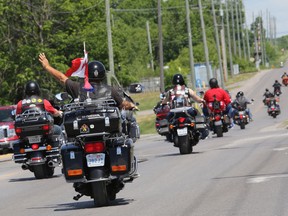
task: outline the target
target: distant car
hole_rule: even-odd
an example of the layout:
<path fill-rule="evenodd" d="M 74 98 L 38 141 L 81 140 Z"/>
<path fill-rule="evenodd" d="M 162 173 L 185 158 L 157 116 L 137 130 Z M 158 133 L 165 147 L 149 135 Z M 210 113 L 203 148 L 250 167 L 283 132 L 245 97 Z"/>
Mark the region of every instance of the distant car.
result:
<path fill-rule="evenodd" d="M 142 93 L 144 90 L 144 86 L 142 84 L 138 83 L 134 83 L 129 85 L 129 89 L 128 89 L 130 93 Z"/>
<path fill-rule="evenodd" d="M 13 143 L 17 141 L 18 139 L 18 137 L 15 132 L 14 125 L 14 120 L 12 115 L 12 111 L 16 109 L 16 107 L 15 105 L 11 105 L 9 106 L 0 106 L 0 151 L 5 151 L 13 149 Z"/>

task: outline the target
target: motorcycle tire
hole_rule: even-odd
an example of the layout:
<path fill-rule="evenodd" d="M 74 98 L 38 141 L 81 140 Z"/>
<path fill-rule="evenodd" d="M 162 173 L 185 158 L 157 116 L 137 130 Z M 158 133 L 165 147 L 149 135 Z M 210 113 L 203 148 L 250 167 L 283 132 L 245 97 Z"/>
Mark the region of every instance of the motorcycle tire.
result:
<path fill-rule="evenodd" d="M 240 128 L 243 129 L 245 129 L 245 123 L 243 122 L 240 123 Z"/>
<path fill-rule="evenodd" d="M 46 177 L 47 176 L 46 173 L 47 173 L 46 170 L 47 166 L 46 168 L 46 164 L 41 164 L 43 165 L 37 165 L 33 166 L 33 172 L 36 179 L 42 179 Z"/>
<path fill-rule="evenodd" d="M 223 137 L 223 133 L 222 126 L 220 125 L 216 126 L 215 127 L 215 132 L 218 138 L 219 137 Z"/>
<path fill-rule="evenodd" d="M 192 145 L 190 144 L 188 135 L 184 136 L 180 136 L 180 138 L 178 135 L 178 139 L 180 154 L 188 154 L 192 153 L 193 149 Z"/>
<path fill-rule="evenodd" d="M 94 206 L 97 207 L 105 206 L 109 205 L 109 199 L 106 186 L 106 182 L 104 181 L 96 181 L 91 183 L 92 189 L 92 194 L 94 201 Z"/>

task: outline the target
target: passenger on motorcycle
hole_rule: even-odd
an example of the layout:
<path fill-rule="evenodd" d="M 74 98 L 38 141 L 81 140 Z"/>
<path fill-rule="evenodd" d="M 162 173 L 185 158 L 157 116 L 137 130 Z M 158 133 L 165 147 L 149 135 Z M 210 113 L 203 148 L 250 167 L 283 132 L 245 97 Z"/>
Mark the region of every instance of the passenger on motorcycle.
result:
<path fill-rule="evenodd" d="M 281 87 L 282 85 L 277 81 L 279 80 L 275 80 L 275 83 L 273 85 L 274 91 L 274 95 L 281 94 L 282 92 L 281 91 Z"/>
<path fill-rule="evenodd" d="M 29 81 L 25 86 L 25 99 L 21 100 L 17 103 L 16 111 L 16 115 L 20 114 L 29 109 L 33 108 L 37 108 L 42 111 L 46 111 L 50 113 L 53 117 L 61 117 L 62 115 L 62 111 L 60 111 L 54 108 L 48 100 L 44 99 L 40 96 L 41 94 L 40 88 L 37 82 L 33 81 Z M 62 131 L 60 126 L 54 124 L 52 135 L 61 135 Z M 59 145 L 59 144 L 58 140 L 54 143 L 50 143 L 55 147 Z M 15 145 L 14 148 L 16 149 Z"/>
<path fill-rule="evenodd" d="M 90 98 L 99 98 L 110 95 L 116 102 L 119 108 L 132 109 L 139 109 L 136 105 L 128 101 L 123 99 L 116 89 L 110 86 L 105 84 L 104 81 L 106 77 L 106 71 L 105 67 L 101 62 L 97 61 L 93 61 L 88 63 L 88 77 L 89 81 L 94 88 L 93 92 L 89 92 Z M 64 85 L 67 92 L 71 95 L 73 99 L 79 98 L 81 102 L 87 98 L 87 92 L 83 88 L 82 84 L 79 82 L 70 80 L 66 75 L 51 66 L 49 62 L 44 53 L 39 53 L 39 59 L 44 69 L 48 72 L 58 80 Z"/>
<path fill-rule="evenodd" d="M 209 83 L 210 89 L 206 91 L 204 95 L 204 99 L 206 104 L 203 108 L 203 113 L 207 118 L 209 115 L 207 104 L 214 101 L 214 95 L 216 95 L 216 99 L 219 101 L 223 101 L 226 106 L 225 114 L 228 114 L 228 115 L 230 118 L 229 113 L 231 108 L 231 99 L 228 93 L 223 89 L 219 87 L 218 82 L 216 78 L 211 78 L 209 81 Z"/>
<path fill-rule="evenodd" d="M 192 104 L 192 100 L 193 100 L 199 103 L 203 103 L 205 101 L 197 95 L 194 91 L 186 86 L 183 76 L 180 74 L 175 74 L 172 79 L 173 88 L 167 91 L 164 100 L 162 101 L 162 105 L 169 103 L 171 108 L 173 109 L 174 108 L 186 106 L 191 106 L 191 109 L 187 110 L 188 114 L 194 117 L 198 115 L 200 115 L 200 113 Z M 209 134 L 209 130 L 207 129 L 203 129 L 203 131 L 200 131 L 202 136 L 201 135 L 201 139 L 205 139 Z M 169 112 L 167 116 L 167 120 L 169 121 L 173 116 L 173 112 Z"/>
<path fill-rule="evenodd" d="M 234 118 L 235 114 L 237 111 L 237 110 L 241 109 L 245 110 L 249 117 L 249 120 L 252 121 L 252 114 L 250 110 L 247 106 L 247 104 L 251 104 L 253 102 L 253 98 L 252 100 L 248 100 L 244 95 L 244 93 L 243 91 L 239 91 L 236 96 L 236 98 L 232 103 L 232 108 L 231 117 Z"/>

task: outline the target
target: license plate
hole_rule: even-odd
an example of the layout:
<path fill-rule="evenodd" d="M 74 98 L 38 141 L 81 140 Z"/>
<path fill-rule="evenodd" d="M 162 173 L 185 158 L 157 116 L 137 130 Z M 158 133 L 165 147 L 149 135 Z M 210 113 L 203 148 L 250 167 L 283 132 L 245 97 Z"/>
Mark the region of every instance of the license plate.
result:
<path fill-rule="evenodd" d="M 221 120 L 219 121 L 215 121 L 214 124 L 215 126 L 219 126 L 222 125 L 222 121 Z"/>
<path fill-rule="evenodd" d="M 105 154 L 103 153 L 99 153 L 95 154 L 90 154 L 86 155 L 87 165 L 89 167 L 93 167 L 104 166 L 105 162 Z"/>
<path fill-rule="evenodd" d="M 41 141 L 41 136 L 29 136 L 28 139 L 30 144 L 35 143 L 40 143 Z"/>
<path fill-rule="evenodd" d="M 178 136 L 183 136 L 187 135 L 187 127 L 181 129 L 177 129 L 177 132 Z"/>

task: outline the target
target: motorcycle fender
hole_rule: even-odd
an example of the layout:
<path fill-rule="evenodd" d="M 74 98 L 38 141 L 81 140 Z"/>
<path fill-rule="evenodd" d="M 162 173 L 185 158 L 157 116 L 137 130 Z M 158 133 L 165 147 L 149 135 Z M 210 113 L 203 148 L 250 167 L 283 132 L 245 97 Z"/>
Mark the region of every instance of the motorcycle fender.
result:
<path fill-rule="evenodd" d="M 222 121 L 220 119 L 219 121 L 215 121 L 214 124 L 215 126 L 219 126 L 222 125 Z"/>
<path fill-rule="evenodd" d="M 108 173 L 106 168 L 104 167 L 89 167 L 88 170 L 89 180 L 94 180 L 98 179 L 107 178 L 109 177 L 109 173 Z"/>

